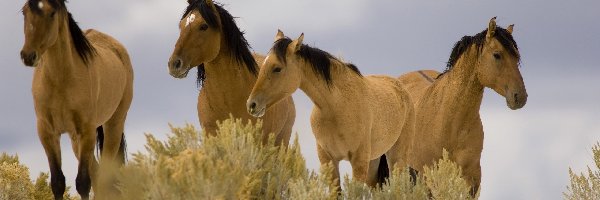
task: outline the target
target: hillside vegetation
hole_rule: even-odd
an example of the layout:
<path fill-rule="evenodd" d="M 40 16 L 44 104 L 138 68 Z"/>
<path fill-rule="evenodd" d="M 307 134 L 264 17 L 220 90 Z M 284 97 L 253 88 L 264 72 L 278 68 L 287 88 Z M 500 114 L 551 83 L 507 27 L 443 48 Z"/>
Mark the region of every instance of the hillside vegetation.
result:
<path fill-rule="evenodd" d="M 189 124 L 182 127 L 171 127 L 171 131 L 166 141 L 160 141 L 151 134 L 147 134 L 146 152 L 136 152 L 130 161 L 118 174 L 118 186 L 123 199 L 308 199 L 380 199 L 384 200 L 399 199 L 469 199 L 469 189 L 465 181 L 460 178 L 461 170 L 457 165 L 448 159 L 448 154 L 431 168 L 424 170 L 422 176 L 417 178 L 416 183 L 412 183 L 408 170 L 395 170 L 388 182 L 379 188 L 373 189 L 362 183 L 344 177 L 342 194 L 338 194 L 330 179 L 332 166 L 324 165 L 319 173 L 307 170 L 297 139 L 287 149 L 275 147 L 272 138 L 268 144 L 261 144 L 260 137 L 261 124 L 244 123 L 240 120 L 229 119 L 219 124 L 218 137 L 210 137 L 202 133 Z M 52 195 L 48 182 L 48 173 L 41 173 L 34 183 L 30 179 L 28 168 L 19 163 L 17 156 L 1 155 L 0 160 L 0 199 L 52 199 Z M 570 171 L 572 182 L 565 194 L 566 199 L 599 199 L 600 173 L 597 169 L 588 171 L 588 175 L 577 175 Z M 600 167 L 600 145 L 593 148 L 597 167 Z M 66 194 L 65 199 L 76 199 L 71 195 Z"/>

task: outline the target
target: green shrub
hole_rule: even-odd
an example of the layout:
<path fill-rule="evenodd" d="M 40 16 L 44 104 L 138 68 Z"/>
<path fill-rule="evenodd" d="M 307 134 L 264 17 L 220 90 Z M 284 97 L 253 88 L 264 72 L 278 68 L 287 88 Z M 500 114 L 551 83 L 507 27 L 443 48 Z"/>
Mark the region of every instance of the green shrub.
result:
<path fill-rule="evenodd" d="M 587 174 L 582 173 L 578 175 L 569 168 L 570 184 L 567 188 L 567 192 L 564 193 L 565 199 L 580 200 L 595 200 L 600 199 L 600 143 L 598 143 L 592 148 L 595 164 L 595 169 L 588 167 Z"/>

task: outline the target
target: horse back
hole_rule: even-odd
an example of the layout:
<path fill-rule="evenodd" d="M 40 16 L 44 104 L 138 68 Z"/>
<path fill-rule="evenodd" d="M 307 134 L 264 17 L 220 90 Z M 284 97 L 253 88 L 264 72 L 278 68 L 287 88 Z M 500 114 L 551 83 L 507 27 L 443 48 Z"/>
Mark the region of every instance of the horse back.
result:
<path fill-rule="evenodd" d="M 97 50 L 106 52 L 109 51 L 115 55 L 116 55 L 123 65 L 129 69 L 131 69 L 131 63 L 129 55 L 127 51 L 123 45 L 119 41 L 108 35 L 94 29 L 89 29 L 84 32 L 86 37 L 90 42 Z M 99 54 L 103 54 L 100 51 Z M 104 54 L 99 56 L 105 56 Z"/>
<path fill-rule="evenodd" d="M 415 104 L 422 96 L 428 87 L 433 84 L 440 73 L 434 70 L 418 70 L 420 71 L 415 71 L 404 74 L 398 77 L 398 81 L 399 80 L 410 95 Z"/>

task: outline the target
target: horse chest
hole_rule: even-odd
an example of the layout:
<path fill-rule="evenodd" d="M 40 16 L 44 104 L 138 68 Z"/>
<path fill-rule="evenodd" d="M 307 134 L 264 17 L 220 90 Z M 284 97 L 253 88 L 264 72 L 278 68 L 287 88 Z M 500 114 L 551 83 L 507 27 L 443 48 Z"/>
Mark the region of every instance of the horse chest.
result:
<path fill-rule="evenodd" d="M 362 137 L 364 134 L 359 133 L 354 130 L 348 130 L 346 127 L 337 125 L 339 121 L 335 120 L 327 120 L 323 118 L 319 120 L 313 120 L 312 126 L 315 137 L 318 144 L 324 149 L 332 156 L 337 159 L 344 160 L 349 159 L 350 152 L 354 151 L 360 144 L 364 138 Z"/>
<path fill-rule="evenodd" d="M 90 116 L 93 106 L 88 95 L 84 92 L 78 92 L 77 87 L 57 88 L 50 85 L 45 85 L 48 87 L 34 87 L 33 92 L 34 102 L 36 114 L 38 119 L 53 127 L 56 131 L 63 132 L 71 132 L 75 131 L 75 124 L 83 122 L 83 120 L 88 119 L 86 116 Z"/>

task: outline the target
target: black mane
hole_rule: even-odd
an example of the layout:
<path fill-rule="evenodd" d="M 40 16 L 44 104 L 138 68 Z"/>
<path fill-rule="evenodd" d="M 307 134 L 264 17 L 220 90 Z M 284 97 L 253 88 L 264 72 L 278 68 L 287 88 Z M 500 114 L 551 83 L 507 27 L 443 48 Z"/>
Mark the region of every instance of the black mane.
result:
<path fill-rule="evenodd" d="M 327 85 L 330 85 L 332 81 L 331 74 L 331 60 L 341 61 L 327 52 L 320 49 L 308 46 L 309 45 L 302 44 L 301 48 L 297 53 L 300 57 L 304 59 L 310 63 L 313 69 L 313 71 L 319 75 L 326 81 Z M 274 51 L 280 61 L 281 60 L 284 64 L 286 61 L 286 56 L 287 48 L 292 41 L 290 38 L 285 37 L 280 39 L 275 42 L 271 50 Z M 349 63 L 345 63 L 345 66 L 360 76 L 362 75 L 358 68 L 353 64 Z"/>
<path fill-rule="evenodd" d="M 71 13 L 67 11 L 66 5 L 65 4 L 65 0 L 48 0 L 51 6 L 57 11 L 63 11 L 67 13 L 68 21 L 68 26 L 72 41 L 75 48 L 78 54 L 82 59 L 85 64 L 87 65 L 89 61 L 96 53 L 96 51 L 89 41 L 85 36 L 82 31 L 72 17 Z M 42 12 L 39 8 L 37 3 L 41 0 L 28 0 L 27 4 L 32 12 L 36 14 L 42 14 Z"/>
<path fill-rule="evenodd" d="M 456 42 L 451 52 L 450 58 L 447 63 L 445 71 L 438 76 L 438 78 L 445 74 L 453 68 L 457 61 L 460 57 L 470 46 L 474 44 L 478 48 L 478 52 L 480 52 L 486 39 L 487 29 L 473 36 L 463 36 L 460 41 Z M 494 37 L 497 39 L 510 54 L 520 60 L 520 56 L 518 51 L 518 47 L 511 34 L 505 29 L 501 27 L 497 26 Z"/>
<path fill-rule="evenodd" d="M 258 67 L 250 50 L 250 46 L 244 36 L 244 32 L 239 29 L 236 24 L 233 16 L 218 3 L 214 3 L 218 16 L 216 14 L 209 4 L 207 4 L 205 0 L 190 0 L 188 5 L 181 19 L 183 19 L 190 13 L 195 10 L 198 10 L 208 25 L 212 28 L 221 28 L 227 48 L 233 55 L 238 63 L 239 64 L 245 64 L 248 71 L 249 71 L 256 76 L 258 73 Z M 206 78 L 204 64 L 198 65 L 198 76 L 197 81 L 199 86 L 201 86 Z"/>

